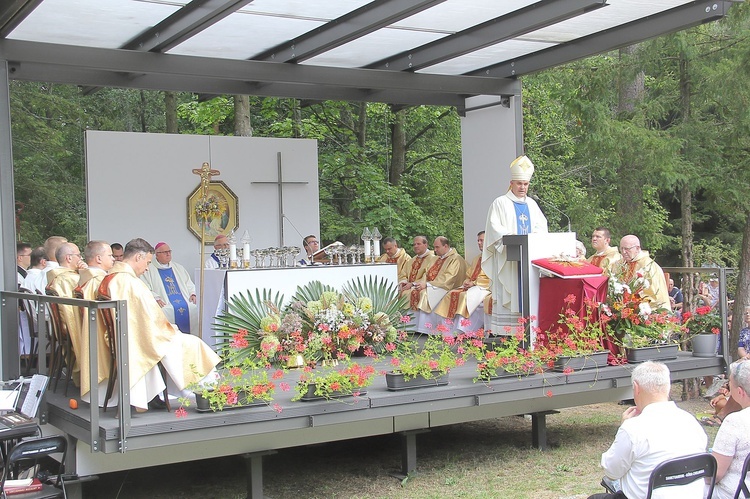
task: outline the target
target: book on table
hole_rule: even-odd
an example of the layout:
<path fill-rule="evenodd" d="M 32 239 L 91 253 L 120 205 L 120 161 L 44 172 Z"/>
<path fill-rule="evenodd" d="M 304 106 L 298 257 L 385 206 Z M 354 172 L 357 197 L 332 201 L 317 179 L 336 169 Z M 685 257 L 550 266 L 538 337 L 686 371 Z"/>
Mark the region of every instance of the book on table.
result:
<path fill-rule="evenodd" d="M 23 494 L 42 490 L 43 485 L 38 478 L 27 478 L 29 479 L 11 480 L 6 480 L 5 486 L 4 488 L 5 494 L 9 496 Z"/>
<path fill-rule="evenodd" d="M 0 415 L 0 438 L 8 438 L 7 433 L 17 430 L 21 431 L 30 428 L 35 428 L 38 424 L 37 415 L 38 409 L 47 387 L 49 378 L 46 376 L 37 374 L 30 379 L 21 379 L 19 387 L 19 395 L 16 404 L 15 410 Z"/>

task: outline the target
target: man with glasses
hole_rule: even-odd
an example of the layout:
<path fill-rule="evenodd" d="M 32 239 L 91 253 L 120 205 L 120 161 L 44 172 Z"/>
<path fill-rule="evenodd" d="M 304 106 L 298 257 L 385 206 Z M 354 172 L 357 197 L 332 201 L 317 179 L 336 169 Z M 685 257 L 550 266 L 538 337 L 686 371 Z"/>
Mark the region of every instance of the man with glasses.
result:
<path fill-rule="evenodd" d="M 612 272 L 622 283 L 630 283 L 637 277 L 644 277 L 648 282 L 648 286 L 641 291 L 642 298 L 646 299 L 654 309 L 659 308 L 671 310 L 668 288 L 663 270 L 649 255 L 646 251 L 641 250 L 640 241 L 635 235 L 625 235 L 620 242 L 620 251 L 623 258 L 614 267 Z"/>
<path fill-rule="evenodd" d="M 29 243 L 21 242 L 17 242 L 17 282 L 19 287 L 22 286 L 24 280 L 27 274 L 27 270 L 30 266 L 30 263 L 32 248 Z"/>
<path fill-rule="evenodd" d="M 83 260 L 78 246 L 73 243 L 66 242 L 58 247 L 55 255 L 58 265 L 47 272 L 47 285 L 46 290 L 52 290 L 58 297 L 74 298 L 74 291 L 80 279 L 79 270 L 87 268 L 86 264 Z M 78 385 L 80 352 L 81 332 L 81 316 L 79 308 L 74 306 L 59 304 L 60 318 L 67 327 L 69 336 L 75 357 L 72 375 L 73 382 Z"/>
<path fill-rule="evenodd" d="M 314 265 L 316 262 L 316 257 L 319 256 L 314 254 L 320 250 L 320 244 L 317 238 L 313 235 L 308 235 L 303 240 L 303 249 L 306 253 L 305 258 L 301 259 L 300 262 L 303 265 Z M 324 258 L 326 255 L 321 253 L 320 259 Z"/>
<path fill-rule="evenodd" d="M 140 277 L 151 291 L 155 299 L 170 322 L 177 325 L 180 332 L 198 335 L 199 314 L 197 305 L 196 288 L 187 270 L 181 265 L 172 261 L 172 250 L 166 242 L 160 242 L 155 247 L 155 261 L 151 261 L 146 272 Z"/>

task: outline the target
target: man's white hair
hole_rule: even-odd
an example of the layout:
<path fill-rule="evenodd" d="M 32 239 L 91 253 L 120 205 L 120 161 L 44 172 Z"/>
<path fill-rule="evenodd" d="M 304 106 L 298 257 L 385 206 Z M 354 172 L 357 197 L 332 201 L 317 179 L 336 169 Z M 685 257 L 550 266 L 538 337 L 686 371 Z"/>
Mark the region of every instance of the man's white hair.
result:
<path fill-rule="evenodd" d="M 671 385 L 670 374 L 668 367 L 664 364 L 659 362 L 647 361 L 637 366 L 633 371 L 631 377 L 632 382 L 638 384 L 641 389 L 653 394 L 662 393 L 668 393 Z"/>
<path fill-rule="evenodd" d="M 730 378 L 734 380 L 735 385 L 741 387 L 746 393 L 750 394 L 750 362 L 744 361 L 735 361 L 730 366 L 729 372 L 730 374 Z"/>

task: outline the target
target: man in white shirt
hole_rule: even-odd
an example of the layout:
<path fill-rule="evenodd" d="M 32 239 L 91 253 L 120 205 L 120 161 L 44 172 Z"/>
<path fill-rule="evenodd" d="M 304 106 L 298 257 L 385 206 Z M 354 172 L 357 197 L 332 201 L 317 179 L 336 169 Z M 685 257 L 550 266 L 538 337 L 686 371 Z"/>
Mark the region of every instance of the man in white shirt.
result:
<path fill-rule="evenodd" d="M 622 491 L 628 499 L 646 498 L 650 475 L 657 465 L 668 460 L 706 451 L 707 437 L 703 429 L 694 416 L 676 406 L 669 398 L 671 384 L 669 369 L 662 363 L 649 361 L 638 365 L 633 371 L 631 376 L 634 398 L 636 405 L 627 409 L 622 416 L 622 423 L 610 448 L 602 455 L 601 464 L 608 479 L 621 481 Z M 703 480 L 697 480 L 689 485 L 666 487 L 654 491 L 653 498 L 698 499 L 703 498 Z M 588 499 L 601 499 L 618 497 L 613 494 L 595 494 Z"/>

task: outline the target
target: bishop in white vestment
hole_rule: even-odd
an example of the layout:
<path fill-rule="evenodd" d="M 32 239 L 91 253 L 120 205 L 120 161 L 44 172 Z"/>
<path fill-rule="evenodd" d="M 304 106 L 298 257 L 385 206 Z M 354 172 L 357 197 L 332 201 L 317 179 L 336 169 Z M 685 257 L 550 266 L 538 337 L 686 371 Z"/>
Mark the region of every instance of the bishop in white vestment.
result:
<path fill-rule="evenodd" d="M 491 281 L 491 289 L 493 300 L 493 333 L 504 334 L 503 325 L 515 325 L 519 310 L 519 279 L 517 262 L 507 262 L 506 249 L 502 240 L 503 236 L 548 232 L 547 220 L 535 201 L 527 196 L 529 183 L 534 171 L 534 164 L 525 156 L 521 156 L 510 164 L 511 176 L 510 186 L 508 192 L 494 200 L 488 212 L 485 230 L 485 242 L 482 254 L 482 269 Z"/>

